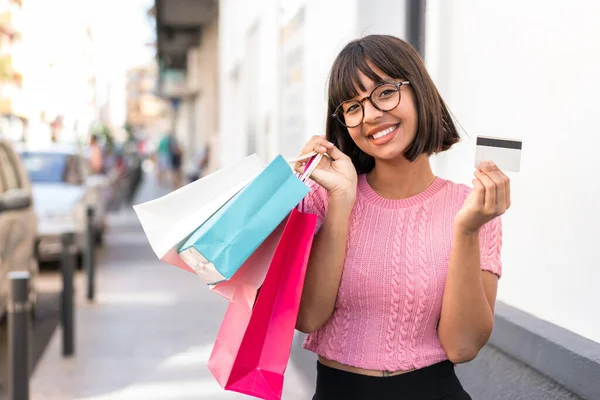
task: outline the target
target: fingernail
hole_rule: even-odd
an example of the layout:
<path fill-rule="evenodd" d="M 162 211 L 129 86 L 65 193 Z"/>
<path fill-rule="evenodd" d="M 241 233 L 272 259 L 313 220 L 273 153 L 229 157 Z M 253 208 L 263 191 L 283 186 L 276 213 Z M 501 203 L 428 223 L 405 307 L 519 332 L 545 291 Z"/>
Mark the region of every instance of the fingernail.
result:
<path fill-rule="evenodd" d="M 489 161 L 489 166 L 494 167 L 497 165 L 492 161 Z"/>

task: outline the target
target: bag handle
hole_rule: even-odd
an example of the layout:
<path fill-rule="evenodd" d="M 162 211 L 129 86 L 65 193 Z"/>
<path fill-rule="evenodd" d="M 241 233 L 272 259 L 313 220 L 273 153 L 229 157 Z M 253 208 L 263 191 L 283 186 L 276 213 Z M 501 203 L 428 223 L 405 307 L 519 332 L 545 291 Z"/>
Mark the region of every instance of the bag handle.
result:
<path fill-rule="evenodd" d="M 302 159 L 310 158 L 306 165 L 303 173 L 301 177 L 299 177 L 303 183 L 313 172 L 317 168 L 324 154 L 320 153 L 312 152 L 308 154 L 315 153 L 309 156 L 303 156 Z M 305 204 L 305 198 L 303 198 L 300 204 L 300 210 L 303 214 L 305 211 L 304 202 Z"/>
<path fill-rule="evenodd" d="M 287 160 L 287 164 L 298 162 L 298 161 L 309 160 L 306 165 L 303 174 L 299 177 L 302 182 L 309 178 L 314 171 L 317 167 L 321 160 L 324 154 L 313 151 L 304 155 L 291 159 Z M 328 157 L 327 153 L 324 155 Z"/>

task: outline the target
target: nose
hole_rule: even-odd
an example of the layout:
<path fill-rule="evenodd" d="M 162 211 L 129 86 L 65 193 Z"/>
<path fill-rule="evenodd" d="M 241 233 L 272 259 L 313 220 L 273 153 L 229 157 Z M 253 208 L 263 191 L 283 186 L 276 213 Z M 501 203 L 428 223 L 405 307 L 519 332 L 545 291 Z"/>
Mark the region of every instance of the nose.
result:
<path fill-rule="evenodd" d="M 372 123 L 376 121 L 383 116 L 383 112 L 374 107 L 370 100 L 366 100 L 363 104 L 364 112 L 364 122 L 368 123 Z"/>

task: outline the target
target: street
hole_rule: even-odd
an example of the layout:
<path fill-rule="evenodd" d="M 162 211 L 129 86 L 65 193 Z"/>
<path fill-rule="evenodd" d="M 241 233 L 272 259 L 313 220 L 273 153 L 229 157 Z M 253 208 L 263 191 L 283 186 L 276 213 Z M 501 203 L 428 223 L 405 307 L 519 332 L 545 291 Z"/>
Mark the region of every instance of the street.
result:
<path fill-rule="evenodd" d="M 82 399 L 90 400 L 137 399 L 141 400 L 247 398 L 221 389 L 206 367 L 207 361 L 227 304 L 225 300 L 210 291 L 194 276 L 157 260 L 149 245 L 133 211 L 128 208 L 111 215 L 105 247 L 101 254 L 96 283 L 98 299 L 91 305 L 85 298 L 85 274 L 78 273 L 76 285 L 76 353 L 73 358 L 63 359 L 61 355 L 61 329 L 56 329 L 43 357 L 35 370 L 31 380 L 32 399 Z M 297 370 L 294 363 L 290 361 L 286 375 L 284 399 L 305 399 L 311 395 L 312 385 Z M 145 181 L 137 201 L 144 201 L 164 193 L 151 179 Z"/>

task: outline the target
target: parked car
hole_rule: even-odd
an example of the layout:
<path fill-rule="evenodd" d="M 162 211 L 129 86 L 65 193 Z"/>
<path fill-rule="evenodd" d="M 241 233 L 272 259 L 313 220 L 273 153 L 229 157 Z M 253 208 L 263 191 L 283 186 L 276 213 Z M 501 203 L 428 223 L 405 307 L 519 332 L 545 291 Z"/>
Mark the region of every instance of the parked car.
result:
<path fill-rule="evenodd" d="M 31 277 L 30 292 L 30 299 L 35 308 L 36 299 L 35 282 L 38 272 L 38 262 L 35 255 L 35 247 L 37 232 L 37 221 L 32 202 L 32 189 L 26 172 L 20 160 L 9 141 L 0 139 L 0 314 L 4 314 L 8 303 L 9 285 L 8 273 L 12 271 L 28 271 Z"/>
<path fill-rule="evenodd" d="M 93 223 L 98 242 L 100 242 L 106 227 L 106 219 L 105 184 L 103 179 L 95 175 L 89 176 L 89 161 L 75 146 L 53 145 L 42 149 L 26 148 L 20 149 L 20 154 L 32 184 L 35 209 L 39 221 L 38 252 L 38 260 L 43 261 L 59 261 L 62 250 L 61 234 L 69 232 L 74 234 L 77 254 L 82 255 L 85 248 L 85 235 L 87 228 L 87 211 L 88 205 L 94 209 L 94 218 Z"/>

